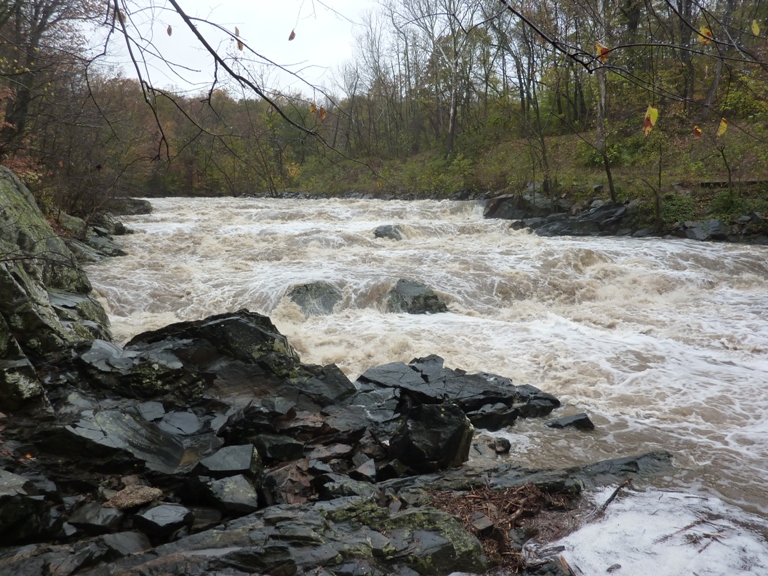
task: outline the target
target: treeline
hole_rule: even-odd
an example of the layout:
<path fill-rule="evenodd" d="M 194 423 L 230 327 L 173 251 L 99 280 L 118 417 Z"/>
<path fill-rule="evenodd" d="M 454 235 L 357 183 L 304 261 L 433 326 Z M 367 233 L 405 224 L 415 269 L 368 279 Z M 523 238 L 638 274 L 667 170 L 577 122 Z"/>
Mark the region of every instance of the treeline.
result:
<path fill-rule="evenodd" d="M 768 119 L 768 3 L 762 0 L 543 0 L 391 0 L 366 18 L 357 40 L 357 56 L 338 71 L 332 85 L 303 95 L 269 91 L 271 103 L 233 81 L 196 95 L 160 89 L 105 69 L 97 56 L 86 54 L 84 32 L 88 26 L 113 26 L 126 16 L 107 10 L 101 3 L 69 0 L 0 0 L 0 93 L 5 105 L 0 137 L 2 162 L 20 172 L 47 206 L 87 216 L 113 195 L 239 195 L 299 189 L 321 193 L 353 188 L 445 193 L 478 188 L 516 191 L 535 181 L 546 194 L 564 186 L 563 159 L 603 173 L 614 196 L 613 175 L 623 165 L 634 164 L 648 171 L 675 153 L 683 134 L 689 143 L 700 135 L 707 151 L 697 160 L 688 148 L 688 168 L 732 179 L 745 155 L 716 134 L 725 117 L 731 129 L 765 151 L 762 133 Z M 643 118 L 649 105 L 660 110 L 660 123 L 650 137 L 643 133 Z M 571 135 L 567 147 L 556 139 Z"/>

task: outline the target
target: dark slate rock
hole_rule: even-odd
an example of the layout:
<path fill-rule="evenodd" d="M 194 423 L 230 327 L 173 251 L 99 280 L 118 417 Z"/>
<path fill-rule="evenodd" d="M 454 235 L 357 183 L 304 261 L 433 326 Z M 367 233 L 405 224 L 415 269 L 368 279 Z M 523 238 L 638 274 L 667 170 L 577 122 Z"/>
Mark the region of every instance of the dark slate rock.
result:
<path fill-rule="evenodd" d="M 560 402 L 557 398 L 550 394 L 542 392 L 539 392 L 531 397 L 523 404 L 518 407 L 519 415 L 526 418 L 542 417 L 548 415 L 556 408 L 560 406 Z"/>
<path fill-rule="evenodd" d="M 183 527 L 191 525 L 193 521 L 193 514 L 188 508 L 177 505 L 163 504 L 153 507 L 133 516 L 133 522 L 136 527 L 145 533 L 154 536 L 169 536 Z"/>
<path fill-rule="evenodd" d="M 28 479 L 4 470 L 0 469 L 0 541 L 7 545 L 46 535 L 50 531 L 49 520 L 49 507 L 43 496 L 38 496 L 33 483 Z"/>
<path fill-rule="evenodd" d="M 315 282 L 294 286 L 288 292 L 288 297 L 299 306 L 305 316 L 319 316 L 332 314 L 336 305 L 342 300 L 342 294 L 340 290 L 334 286 L 326 282 Z"/>
<path fill-rule="evenodd" d="M 192 412 L 167 412 L 158 424 L 159 428 L 174 435 L 182 436 L 194 434 L 202 429 L 202 424 L 197 415 Z"/>
<path fill-rule="evenodd" d="M 639 238 L 643 238 L 650 237 L 656 235 L 656 231 L 652 228 L 643 228 L 636 231 L 632 233 L 632 237 Z"/>
<path fill-rule="evenodd" d="M 118 244 L 106 237 L 96 235 L 94 236 L 87 236 L 83 242 L 90 247 L 100 253 L 110 257 L 123 256 L 127 254 Z"/>
<path fill-rule="evenodd" d="M 272 434 L 259 434 L 253 438 L 253 443 L 262 459 L 268 461 L 273 461 L 284 462 L 298 459 L 303 457 L 304 453 L 304 444 L 289 437 Z"/>
<path fill-rule="evenodd" d="M 531 215 L 534 210 L 531 204 L 521 195 L 504 195 L 488 200 L 484 209 L 484 218 L 513 219 L 519 219 Z"/>
<path fill-rule="evenodd" d="M 412 314 L 439 313 L 448 311 L 447 306 L 438 297 L 431 288 L 421 283 L 403 279 L 400 279 L 389 293 L 387 304 L 387 312 L 399 313 L 404 312 Z"/>
<path fill-rule="evenodd" d="M 559 406 L 559 402 L 555 397 L 529 385 L 514 386 L 508 378 L 486 373 L 468 374 L 460 370 L 445 369 L 443 359 L 433 354 L 424 358 L 415 359 L 409 364 L 398 362 L 371 368 L 361 375 L 358 382 L 364 392 L 366 386 L 397 388 L 401 389 L 401 410 L 404 394 L 416 403 L 436 403 L 448 399 L 469 413 L 478 410 L 487 405 L 500 403 L 513 408 L 517 408 L 521 417 L 528 417 L 545 415 L 555 407 Z M 511 412 L 506 417 L 511 419 Z"/>
<path fill-rule="evenodd" d="M 307 459 L 282 464 L 264 472 L 262 479 L 262 493 L 265 503 L 269 506 L 276 504 L 298 504 L 307 502 L 312 495 L 311 484 L 312 477 L 308 474 L 309 464 Z"/>
<path fill-rule="evenodd" d="M 118 532 L 120 533 L 109 534 L 102 536 L 101 540 L 109 549 L 113 551 L 116 557 L 121 557 L 136 553 L 145 551 L 150 549 L 151 545 L 147 537 L 143 533 L 137 532 Z"/>
<path fill-rule="evenodd" d="M 276 422 L 293 419 L 296 414 L 296 402 L 282 397 L 275 397 L 252 401 L 244 408 L 236 411 L 230 415 L 219 433 L 229 444 L 246 443 L 255 435 L 262 433 L 273 433 L 277 431 Z"/>
<path fill-rule="evenodd" d="M 246 514 L 259 509 L 259 501 L 257 493 L 252 483 L 243 474 L 237 475 L 216 480 L 212 479 L 203 480 L 207 490 L 207 498 L 208 502 L 223 511 L 232 514 Z"/>
<path fill-rule="evenodd" d="M 106 208 L 111 214 L 118 215 L 133 215 L 148 214 L 152 213 L 152 205 L 148 200 L 139 198 L 117 197 L 109 200 L 107 204 Z"/>
<path fill-rule="evenodd" d="M 473 431 L 472 424 L 457 405 L 447 404 L 426 404 L 418 406 L 409 411 L 405 421 L 390 439 L 390 455 L 417 471 L 431 471 L 460 465 L 468 459 Z"/>
<path fill-rule="evenodd" d="M 165 412 L 162 402 L 148 401 L 135 406 L 135 408 L 141 417 L 148 421 L 158 420 L 164 416 Z"/>
<path fill-rule="evenodd" d="M 326 406 L 337 403 L 355 393 L 357 389 L 345 374 L 334 364 L 323 366 L 305 366 L 305 371 L 311 375 L 304 377 L 297 377 L 292 380 L 293 386 L 311 399 L 320 406 Z"/>
<path fill-rule="evenodd" d="M 90 534 L 104 534 L 115 531 L 120 525 L 125 515 L 119 510 L 111 508 L 105 508 L 95 502 L 91 502 L 86 504 L 74 512 L 70 517 L 68 523 Z"/>
<path fill-rule="evenodd" d="M 219 478 L 240 474 L 249 475 L 255 475 L 260 469 L 260 460 L 254 446 L 250 444 L 243 445 L 225 446 L 212 455 L 201 460 L 198 464 L 195 472 L 201 475 Z"/>
<path fill-rule="evenodd" d="M 475 428 L 480 428 L 492 431 L 496 431 L 513 425 L 519 414 L 518 408 L 511 408 L 502 403 L 497 403 L 492 405 L 486 405 L 475 411 L 468 412 L 467 415 Z"/>
<path fill-rule="evenodd" d="M 382 225 L 377 227 L 374 231 L 374 238 L 386 238 L 397 241 L 402 240 L 404 236 L 402 226 L 398 225 Z"/>
<path fill-rule="evenodd" d="M 98 412 L 83 412 L 80 419 L 41 440 L 46 443 L 47 449 L 70 455 L 80 455 L 81 457 L 114 455 L 117 459 L 133 458 L 142 462 L 150 469 L 165 473 L 175 473 L 181 469 L 190 468 L 195 463 L 182 463 L 187 447 L 178 437 L 162 430 L 152 423 L 131 412 L 119 410 L 103 410 Z"/>
<path fill-rule="evenodd" d="M 594 430 L 595 426 L 586 413 L 580 413 L 575 415 L 560 418 L 549 421 L 545 424 L 549 427 L 556 428 L 574 427 L 581 430 Z"/>
<path fill-rule="evenodd" d="M 492 447 L 494 451 L 498 454 L 508 454 L 511 449 L 511 443 L 508 439 L 504 438 L 496 438 L 492 443 Z"/>
<path fill-rule="evenodd" d="M 685 233 L 687 238 L 700 241 L 704 241 L 708 238 L 708 234 L 700 222 L 697 222 L 692 225 L 686 228 Z"/>
<path fill-rule="evenodd" d="M 373 483 L 376 483 L 376 467 L 374 459 L 367 459 L 350 472 L 350 477 L 355 479 Z"/>
<path fill-rule="evenodd" d="M 191 400 L 201 397 L 206 388 L 202 375 L 186 368 L 167 343 L 144 347 L 140 350 L 123 348 L 102 340 L 95 340 L 88 351 L 82 354 L 77 361 L 87 372 L 92 383 L 108 389 L 122 395 L 138 398 L 147 399 L 170 396 L 187 404 Z"/>
<path fill-rule="evenodd" d="M 372 498 L 378 495 L 378 490 L 369 482 L 354 479 L 340 474 L 328 473 L 316 477 L 312 482 L 320 497 L 325 500 L 331 500 L 342 497 L 357 496 L 367 498 Z"/>

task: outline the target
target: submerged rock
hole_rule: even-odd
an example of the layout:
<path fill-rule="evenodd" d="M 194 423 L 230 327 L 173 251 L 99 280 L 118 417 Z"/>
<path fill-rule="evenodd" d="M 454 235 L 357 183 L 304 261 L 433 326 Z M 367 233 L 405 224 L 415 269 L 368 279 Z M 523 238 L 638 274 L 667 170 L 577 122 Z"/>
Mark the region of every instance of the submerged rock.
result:
<path fill-rule="evenodd" d="M 319 316 L 332 314 L 336 305 L 342 300 L 342 294 L 340 290 L 334 286 L 326 282 L 313 282 L 315 283 L 304 284 L 292 287 L 288 292 L 288 297 L 299 306 L 305 316 Z"/>
<path fill-rule="evenodd" d="M 385 238 L 397 241 L 402 240 L 404 237 L 402 226 L 398 225 L 393 225 L 381 225 L 377 227 L 374 231 L 374 238 Z"/>
<path fill-rule="evenodd" d="M 439 298 L 432 289 L 421 283 L 404 279 L 400 279 L 389 293 L 386 307 L 388 312 L 397 313 L 405 312 L 412 314 L 416 314 L 439 313 L 448 311 L 447 306 Z"/>

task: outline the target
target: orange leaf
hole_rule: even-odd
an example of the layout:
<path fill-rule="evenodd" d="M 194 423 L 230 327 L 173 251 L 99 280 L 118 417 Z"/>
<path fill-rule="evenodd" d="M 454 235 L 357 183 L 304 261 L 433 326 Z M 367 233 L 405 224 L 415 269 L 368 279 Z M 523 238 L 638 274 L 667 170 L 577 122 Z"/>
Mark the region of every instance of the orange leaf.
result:
<path fill-rule="evenodd" d="M 294 40 L 294 39 L 296 35 L 294 30 L 292 30 L 289 36 L 288 40 L 290 41 Z"/>
<path fill-rule="evenodd" d="M 728 122 L 725 118 L 721 118 L 721 120 L 717 130 L 716 134 L 718 137 L 723 135 L 726 131 L 728 127 Z"/>
<path fill-rule="evenodd" d="M 326 117 L 327 115 L 327 111 L 322 107 L 320 107 L 319 112 L 319 118 L 322 122 Z"/>
<path fill-rule="evenodd" d="M 315 104 L 316 103 L 311 103 L 310 106 L 310 113 L 314 114 L 317 112 L 317 108 Z"/>
<path fill-rule="evenodd" d="M 693 130 L 695 138 L 697 138 L 701 137 L 702 133 L 702 131 L 699 126 L 694 126 Z"/>
<path fill-rule="evenodd" d="M 702 26 L 699 31 L 698 41 L 702 44 L 706 45 L 710 44 L 713 38 L 712 32 L 709 28 Z"/>
<path fill-rule="evenodd" d="M 167 34 L 169 37 L 172 36 L 172 29 L 171 25 L 168 25 L 167 30 Z"/>
<path fill-rule="evenodd" d="M 595 45 L 597 55 L 601 63 L 604 63 L 607 59 L 609 55 L 610 49 L 602 44 L 596 40 Z"/>

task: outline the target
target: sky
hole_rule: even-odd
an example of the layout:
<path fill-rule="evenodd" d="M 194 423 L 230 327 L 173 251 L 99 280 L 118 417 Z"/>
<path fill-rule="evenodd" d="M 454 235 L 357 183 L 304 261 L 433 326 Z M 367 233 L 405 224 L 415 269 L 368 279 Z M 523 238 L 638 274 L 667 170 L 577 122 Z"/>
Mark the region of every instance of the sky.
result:
<path fill-rule="evenodd" d="M 309 82 L 333 88 L 333 73 L 346 61 L 351 61 L 354 53 L 354 35 L 365 13 L 376 8 L 374 0 L 325 0 L 322 4 L 315 0 L 179 0 L 179 4 L 189 16 L 203 18 L 233 32 L 236 26 L 244 43 L 263 56 L 298 73 Z M 127 16 L 129 25 L 135 25 L 141 32 L 166 59 L 179 65 L 176 75 L 158 58 L 149 57 L 142 75 L 161 87 L 197 91 L 210 84 L 213 68 L 211 59 L 171 6 L 161 0 L 136 0 Z M 248 49 L 238 53 L 234 39 L 226 38 L 224 32 L 199 23 L 198 28 L 221 53 L 236 54 L 242 58 L 248 56 Z M 312 89 L 288 74 L 258 68 L 257 73 L 262 74 L 267 85 L 309 93 Z M 132 78 L 137 76 L 128 56 L 122 37 L 113 37 L 108 61 Z M 296 38 L 288 41 L 293 30 Z"/>

